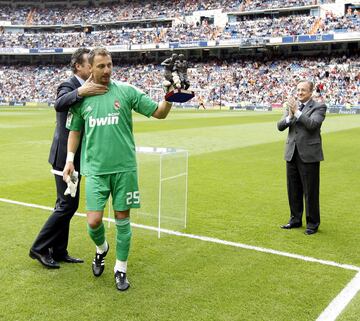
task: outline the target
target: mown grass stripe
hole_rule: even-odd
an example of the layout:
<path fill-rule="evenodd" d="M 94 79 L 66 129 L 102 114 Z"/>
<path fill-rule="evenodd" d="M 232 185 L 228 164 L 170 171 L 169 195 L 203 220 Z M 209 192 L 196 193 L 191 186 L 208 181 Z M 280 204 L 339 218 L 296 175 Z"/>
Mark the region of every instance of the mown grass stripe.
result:
<path fill-rule="evenodd" d="M 360 267 L 355 266 L 326 260 L 319 259 L 311 257 L 275 250 L 266 248 L 228 241 L 210 237 L 184 233 L 167 229 L 160 228 L 160 232 L 166 234 L 183 237 L 194 239 L 207 242 L 240 248 L 271 254 L 277 255 L 300 260 L 344 269 L 356 271 L 360 272 Z M 45 210 L 53 211 L 53 208 L 36 204 L 32 204 L 8 199 L 0 198 L 0 201 L 6 203 L 34 208 L 37 208 Z M 138 228 L 159 232 L 157 227 L 143 225 L 141 224 L 132 223 L 131 225 Z M 86 217 L 86 214 L 77 212 L 75 215 L 82 217 Z M 104 217 L 104 221 L 109 221 L 115 223 L 114 219 Z"/>

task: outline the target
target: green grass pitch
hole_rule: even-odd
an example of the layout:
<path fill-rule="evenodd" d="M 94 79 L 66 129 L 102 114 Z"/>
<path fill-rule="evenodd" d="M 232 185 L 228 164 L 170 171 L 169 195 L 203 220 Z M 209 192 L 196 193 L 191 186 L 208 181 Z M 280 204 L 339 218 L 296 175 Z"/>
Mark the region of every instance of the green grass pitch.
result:
<path fill-rule="evenodd" d="M 47 270 L 28 257 L 28 249 L 50 212 L 43 210 L 0 202 L 1 233 L 0 242 L 2 249 L 0 264 L 0 320 L 74 320 L 215 321 L 314 321 L 355 275 L 353 271 L 261 252 L 164 234 L 159 240 L 155 231 L 133 228 L 133 240 L 128 269 L 131 288 L 125 293 L 117 292 L 113 279 L 114 247 L 114 227 L 107 228 L 107 237 L 112 248 L 106 260 L 106 270 L 100 278 L 94 278 L 91 271 L 94 247 L 86 232 L 86 220 L 80 216 L 72 219 L 69 247 L 70 254 L 86 259 L 85 263 L 78 265 L 62 264 L 60 270 Z M 276 123 L 280 116 L 277 112 L 268 113 L 219 111 L 191 111 L 173 110 L 166 120 L 147 119 L 134 114 L 134 132 L 138 146 L 173 147 L 188 149 L 189 153 L 188 225 L 181 232 L 277 250 L 360 267 L 359 227 L 360 223 L 360 115 L 328 115 L 322 128 L 325 160 L 321 165 L 321 224 L 319 233 L 310 237 L 303 234 L 304 228 L 286 231 L 278 227 L 288 221 L 288 212 L 283 151 L 286 133 L 277 132 Z M 52 109 L 0 108 L 0 198 L 53 207 L 55 200 L 55 187 L 47 159 L 55 124 L 55 114 Z M 337 319 L 343 321 L 358 321 L 360 313 L 359 293 Z M 84 212 L 84 194 L 82 194 L 80 212 Z"/>

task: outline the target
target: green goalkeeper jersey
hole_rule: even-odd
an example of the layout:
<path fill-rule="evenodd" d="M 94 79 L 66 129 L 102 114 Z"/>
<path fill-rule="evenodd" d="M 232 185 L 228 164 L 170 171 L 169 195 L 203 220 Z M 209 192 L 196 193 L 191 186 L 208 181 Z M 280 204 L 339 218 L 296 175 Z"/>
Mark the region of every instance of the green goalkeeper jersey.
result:
<path fill-rule="evenodd" d="M 132 110 L 144 115 L 150 117 L 157 108 L 157 103 L 152 100 L 145 94 L 133 86 L 128 84 L 111 81 L 109 85 L 109 90 L 106 94 L 89 97 L 86 97 L 80 102 L 71 108 L 68 115 L 66 127 L 71 130 L 84 132 L 81 151 L 81 174 L 84 176 L 101 175 L 136 170 L 136 156 L 134 139 L 133 134 Z"/>

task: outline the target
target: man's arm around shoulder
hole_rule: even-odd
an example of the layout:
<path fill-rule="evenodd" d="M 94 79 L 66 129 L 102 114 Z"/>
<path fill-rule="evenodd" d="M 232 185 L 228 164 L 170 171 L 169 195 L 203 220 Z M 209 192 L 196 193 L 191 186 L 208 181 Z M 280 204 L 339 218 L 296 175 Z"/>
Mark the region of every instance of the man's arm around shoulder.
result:
<path fill-rule="evenodd" d="M 85 82 L 84 84 L 77 88 L 70 80 L 63 83 L 59 86 L 57 93 L 57 97 L 54 108 L 55 106 L 56 111 L 61 112 L 67 112 L 72 105 L 82 100 L 84 97 L 104 94 L 109 90 L 106 86 L 94 83 L 91 75 Z"/>
<path fill-rule="evenodd" d="M 78 91 L 76 87 L 69 81 L 66 81 L 61 84 L 58 88 L 56 101 L 54 107 L 57 112 L 67 112 L 71 106 L 82 99 L 82 97 L 78 96 Z"/>

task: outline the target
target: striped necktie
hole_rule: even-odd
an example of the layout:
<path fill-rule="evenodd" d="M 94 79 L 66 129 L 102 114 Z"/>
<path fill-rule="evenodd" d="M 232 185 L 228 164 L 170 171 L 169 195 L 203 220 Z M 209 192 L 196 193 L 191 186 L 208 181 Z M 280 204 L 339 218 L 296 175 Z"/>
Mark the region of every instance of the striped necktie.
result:
<path fill-rule="evenodd" d="M 302 111 L 305 106 L 306 105 L 302 103 L 300 106 L 299 110 Z"/>

